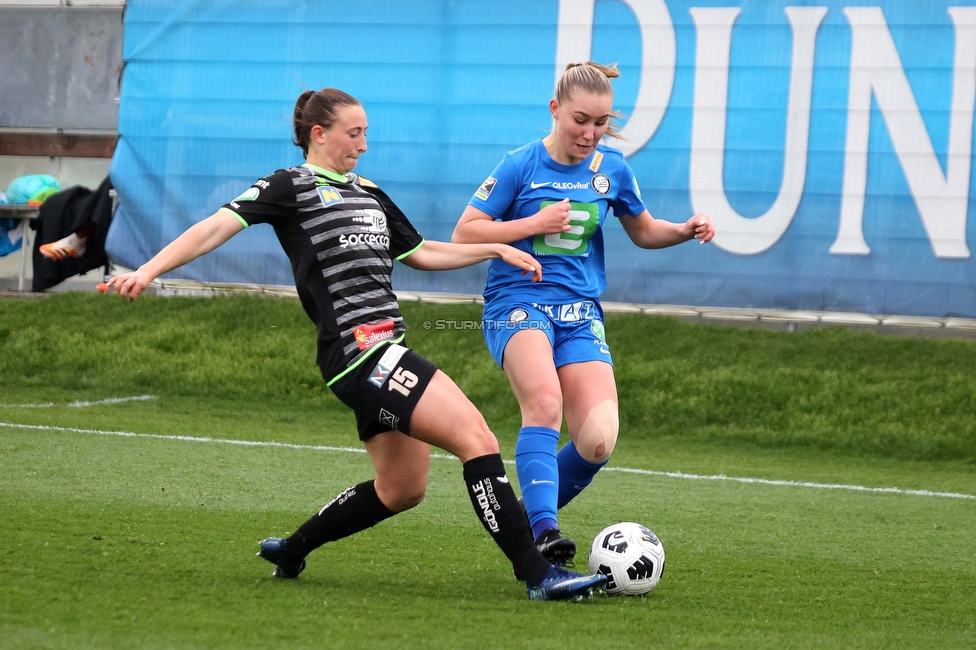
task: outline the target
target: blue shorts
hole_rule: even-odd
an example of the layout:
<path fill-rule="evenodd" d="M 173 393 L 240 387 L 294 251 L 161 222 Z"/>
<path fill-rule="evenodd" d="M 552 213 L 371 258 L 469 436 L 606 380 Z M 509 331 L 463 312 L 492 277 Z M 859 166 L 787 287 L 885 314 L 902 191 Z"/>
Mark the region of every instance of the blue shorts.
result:
<path fill-rule="evenodd" d="M 612 359 L 605 335 L 602 306 L 596 301 L 586 300 L 577 302 L 562 304 L 519 303 L 502 301 L 492 304 L 486 304 L 483 317 L 483 333 L 490 352 L 496 363 L 503 367 L 504 351 L 510 339 L 516 332 L 526 329 L 538 329 L 546 333 L 552 347 L 554 364 L 557 368 L 567 364 L 591 361 L 602 361 L 612 365 Z"/>

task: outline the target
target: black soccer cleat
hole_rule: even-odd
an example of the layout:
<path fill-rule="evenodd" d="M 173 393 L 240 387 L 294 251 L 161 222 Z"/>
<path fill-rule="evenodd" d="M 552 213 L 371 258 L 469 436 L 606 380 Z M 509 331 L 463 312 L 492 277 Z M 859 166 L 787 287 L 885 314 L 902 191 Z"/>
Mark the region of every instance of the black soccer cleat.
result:
<path fill-rule="evenodd" d="M 527 591 L 529 600 L 547 600 L 551 601 L 562 600 L 580 601 L 591 596 L 594 589 L 601 588 L 606 585 L 608 579 L 606 575 L 600 574 L 592 575 L 573 572 L 557 566 L 551 566 L 538 585 L 533 586 L 527 583 Z"/>
<path fill-rule="evenodd" d="M 552 564 L 560 566 L 564 566 L 572 562 L 575 556 L 577 548 L 574 540 L 561 536 L 560 531 L 556 528 L 548 528 L 535 539 L 535 545 L 546 559 Z"/>
<path fill-rule="evenodd" d="M 301 572 L 306 568 L 306 559 L 295 560 L 287 556 L 287 540 L 274 537 L 270 537 L 260 541 L 260 550 L 256 555 L 276 565 L 276 567 L 271 576 L 275 577 L 293 579 L 298 577 Z"/>

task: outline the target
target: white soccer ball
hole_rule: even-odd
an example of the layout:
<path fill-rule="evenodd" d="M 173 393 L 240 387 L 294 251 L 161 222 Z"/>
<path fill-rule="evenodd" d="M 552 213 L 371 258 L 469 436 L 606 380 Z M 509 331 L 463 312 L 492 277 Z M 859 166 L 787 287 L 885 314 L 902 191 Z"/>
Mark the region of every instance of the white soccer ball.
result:
<path fill-rule="evenodd" d="M 644 595 L 656 587 L 664 571 L 665 553 L 663 545 L 654 533 L 644 526 L 631 522 L 622 522 L 607 527 L 596 536 L 591 546 L 588 561 L 588 568 L 591 573 L 601 573 L 608 576 L 608 582 L 605 589 L 608 595 Z"/>

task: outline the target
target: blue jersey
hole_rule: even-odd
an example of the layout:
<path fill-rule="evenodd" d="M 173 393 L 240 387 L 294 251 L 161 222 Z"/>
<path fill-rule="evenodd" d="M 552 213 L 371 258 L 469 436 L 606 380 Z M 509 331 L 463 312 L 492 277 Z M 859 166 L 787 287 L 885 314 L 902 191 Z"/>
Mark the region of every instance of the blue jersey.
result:
<path fill-rule="evenodd" d="M 533 284 L 520 270 L 497 259 L 491 261 L 484 296 L 487 301 L 512 298 L 550 304 L 570 302 L 583 298 L 597 299 L 606 287 L 604 248 L 602 226 L 611 207 L 615 216 L 642 214 L 645 209 L 635 177 L 620 151 L 601 145 L 586 159 L 575 165 L 565 165 L 553 160 L 540 139 L 507 153 L 468 204 L 501 221 L 530 217 L 548 205 L 568 198 L 571 204 L 570 219 L 571 230 L 563 233 L 533 236 L 511 243 L 515 247 L 534 255 L 542 264 L 543 280 Z"/>

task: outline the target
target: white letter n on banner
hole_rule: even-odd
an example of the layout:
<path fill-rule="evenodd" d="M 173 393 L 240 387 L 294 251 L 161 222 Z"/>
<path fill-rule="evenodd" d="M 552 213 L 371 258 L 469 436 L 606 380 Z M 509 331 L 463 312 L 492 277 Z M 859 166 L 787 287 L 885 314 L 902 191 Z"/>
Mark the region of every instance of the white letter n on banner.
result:
<path fill-rule="evenodd" d="M 877 7 L 844 8 L 852 30 L 852 46 L 842 202 L 838 235 L 830 250 L 834 254 L 866 255 L 871 252 L 864 238 L 862 226 L 867 180 L 868 149 L 872 93 L 885 120 L 891 140 L 935 255 L 941 258 L 967 258 L 971 255 L 965 239 L 969 196 L 974 108 L 976 96 L 976 7 L 952 7 L 947 10 L 956 28 L 952 100 L 946 172 L 944 176 L 881 9 Z"/>

